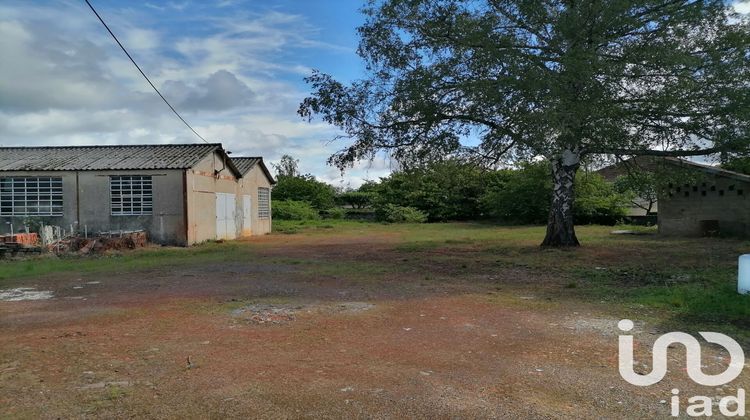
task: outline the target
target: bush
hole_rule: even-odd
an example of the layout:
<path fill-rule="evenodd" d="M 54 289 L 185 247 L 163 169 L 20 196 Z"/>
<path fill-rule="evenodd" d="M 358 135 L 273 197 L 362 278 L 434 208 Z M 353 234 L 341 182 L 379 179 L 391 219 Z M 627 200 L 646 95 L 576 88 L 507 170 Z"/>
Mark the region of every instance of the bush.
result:
<path fill-rule="evenodd" d="M 371 221 L 376 220 L 375 209 L 371 208 L 367 208 L 365 209 L 345 209 L 345 218 L 349 220 L 358 220 Z"/>
<path fill-rule="evenodd" d="M 299 201 L 287 200 L 283 201 L 277 200 L 273 200 L 272 206 L 273 212 L 273 216 L 275 219 L 286 220 L 315 220 L 320 218 L 319 212 L 308 203 L 303 201 Z"/>
<path fill-rule="evenodd" d="M 431 221 L 462 220 L 476 219 L 479 214 L 479 198 L 484 190 L 484 178 L 487 172 L 472 164 L 453 160 L 435 163 L 422 168 L 416 168 L 401 172 L 397 172 L 382 180 L 374 189 L 377 194 L 375 201 L 376 206 L 391 204 L 404 207 L 413 207 L 425 213 Z"/>
<path fill-rule="evenodd" d="M 519 170 L 500 170 L 488 175 L 487 189 L 480 198 L 480 208 L 484 216 L 504 222 L 518 224 L 543 224 L 547 222 L 552 187 L 549 164 L 542 162 L 524 165 Z"/>
<path fill-rule="evenodd" d="M 338 207 L 334 207 L 324 211 L 324 217 L 330 219 L 342 219 L 346 216 L 346 211 L 342 208 Z"/>
<path fill-rule="evenodd" d="M 367 207 L 371 205 L 373 201 L 377 194 L 371 192 L 353 191 L 349 191 L 341 194 L 337 197 L 337 201 L 342 205 L 350 206 L 351 208 L 362 209 Z"/>
<path fill-rule="evenodd" d="M 280 175 L 277 180 L 277 184 L 273 187 L 273 198 L 280 201 L 302 201 L 310 203 L 311 206 L 318 210 L 326 210 L 334 206 L 335 191 L 333 187 L 323 182 L 318 181 L 311 175 L 294 176 Z"/>
<path fill-rule="evenodd" d="M 583 173 L 578 176 L 576 182 L 576 200 L 574 204 L 574 215 L 575 223 L 580 224 L 590 224 L 613 225 L 621 221 L 626 215 L 625 207 L 628 201 L 625 195 L 617 193 L 613 185 L 607 182 L 600 175 L 589 173 Z"/>
<path fill-rule="evenodd" d="M 376 209 L 376 220 L 391 223 L 423 223 L 427 221 L 427 216 L 424 212 L 412 207 L 406 207 L 390 204 L 386 204 Z"/>
<path fill-rule="evenodd" d="M 548 217 L 550 198 L 552 193 L 551 168 L 547 161 L 523 165 L 519 170 L 505 170 L 497 171 L 489 177 L 487 190 L 480 200 L 483 213 L 488 217 L 509 223 L 528 224 L 546 224 Z M 614 225 L 626 215 L 627 198 L 622 194 L 617 193 L 611 184 L 607 183 L 600 175 L 580 172 L 576 176 L 574 210 L 574 223 L 579 224 L 597 224 Z"/>

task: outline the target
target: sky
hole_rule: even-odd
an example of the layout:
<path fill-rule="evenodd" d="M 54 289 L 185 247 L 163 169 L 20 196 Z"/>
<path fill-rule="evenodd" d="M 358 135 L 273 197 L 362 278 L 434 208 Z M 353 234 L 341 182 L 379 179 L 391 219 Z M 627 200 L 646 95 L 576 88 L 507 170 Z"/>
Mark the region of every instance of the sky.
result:
<path fill-rule="evenodd" d="M 309 123 L 295 114 L 301 100 L 310 93 L 303 79 L 316 68 L 346 82 L 361 77 L 363 67 L 356 51 L 358 40 L 355 28 L 364 20 L 358 10 L 362 3 L 354 0 L 275 1 L 241 0 L 124 1 L 91 0 L 93 5 L 162 93 L 193 127 L 210 142 L 220 142 L 236 156 L 262 156 L 271 164 L 287 153 L 300 160 L 300 169 L 338 187 L 356 187 L 364 181 L 389 174 L 389 161 L 363 162 L 344 174 L 326 164 L 326 159 L 345 144 L 331 141 L 338 131 L 320 121 Z M 0 144 L 7 146 L 159 143 L 193 143 L 202 141 L 190 132 L 151 89 L 82 0 L 32 1 L 0 1 L 0 108 Z"/>
<path fill-rule="evenodd" d="M 338 130 L 319 121 L 308 123 L 295 114 L 300 102 L 310 92 L 303 80 L 315 68 L 346 82 L 363 76 L 363 66 L 356 52 L 358 40 L 356 29 L 362 22 L 361 0 L 214 0 L 138 1 L 90 0 L 156 86 L 194 128 L 210 142 L 220 142 L 236 156 L 262 156 L 271 164 L 287 153 L 300 160 L 300 170 L 339 187 L 356 187 L 368 179 L 377 179 L 390 173 L 390 162 L 384 159 L 361 163 L 342 175 L 338 169 L 326 165 L 326 159 L 345 144 L 332 141 Z M 17 1 L 1 0 L 0 13 L 0 144 L 6 146 L 170 143 L 190 143 L 201 142 L 171 112 L 139 74 L 82 0 Z M 739 13 L 750 13 L 750 0 L 733 3 Z"/>

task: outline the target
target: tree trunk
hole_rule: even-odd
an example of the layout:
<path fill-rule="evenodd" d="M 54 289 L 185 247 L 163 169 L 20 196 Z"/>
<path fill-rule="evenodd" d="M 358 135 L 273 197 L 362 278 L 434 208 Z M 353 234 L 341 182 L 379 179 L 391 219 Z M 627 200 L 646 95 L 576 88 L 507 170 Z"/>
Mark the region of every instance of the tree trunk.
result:
<path fill-rule="evenodd" d="M 560 247 L 579 246 L 580 244 L 575 233 L 573 217 L 574 191 L 575 176 L 580 163 L 580 156 L 577 151 L 565 150 L 560 158 L 552 160 L 553 189 L 546 236 L 541 246 Z"/>

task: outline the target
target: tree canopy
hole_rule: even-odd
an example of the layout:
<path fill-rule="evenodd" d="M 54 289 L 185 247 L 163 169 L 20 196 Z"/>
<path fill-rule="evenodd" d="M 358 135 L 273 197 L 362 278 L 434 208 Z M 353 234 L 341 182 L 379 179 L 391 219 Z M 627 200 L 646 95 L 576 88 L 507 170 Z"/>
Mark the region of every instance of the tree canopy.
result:
<path fill-rule="evenodd" d="M 334 206 L 336 193 L 334 188 L 328 184 L 317 180 L 310 174 L 296 176 L 282 175 L 277 176 L 277 183 L 274 187 L 273 192 L 273 196 L 274 200 L 283 201 L 294 201 L 307 202 L 314 208 L 318 210 L 325 210 Z"/>
<path fill-rule="evenodd" d="M 273 165 L 275 169 L 278 176 L 284 176 L 295 177 L 300 176 L 298 165 L 299 165 L 299 160 L 294 158 L 288 154 L 284 154 L 280 159 L 279 163 Z"/>
<path fill-rule="evenodd" d="M 602 154 L 689 156 L 748 149 L 750 134 L 750 25 L 720 0 L 471 0 L 371 0 L 363 10 L 367 20 L 359 30 L 361 40 L 358 52 L 367 65 L 368 77 L 346 85 L 319 71 L 307 78 L 314 92 L 300 106 L 299 115 L 308 118 L 318 117 L 341 128 L 349 143 L 328 160 L 341 169 L 384 150 L 402 162 L 431 160 L 461 154 L 492 165 L 504 158 L 523 160 L 542 155 L 551 161 L 553 184 L 546 245 L 578 245 L 572 222 L 575 173 L 583 159 Z"/>

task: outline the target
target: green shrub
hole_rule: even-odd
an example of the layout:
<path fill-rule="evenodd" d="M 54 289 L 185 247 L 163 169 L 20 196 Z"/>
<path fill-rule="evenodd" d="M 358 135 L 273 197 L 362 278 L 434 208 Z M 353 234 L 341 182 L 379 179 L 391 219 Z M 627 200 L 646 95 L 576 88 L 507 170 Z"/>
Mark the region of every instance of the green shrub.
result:
<path fill-rule="evenodd" d="M 370 185 L 366 187 L 377 194 L 373 199 L 375 206 L 382 206 L 386 204 L 392 204 L 405 207 L 413 207 L 425 213 L 430 221 L 469 220 L 478 218 L 479 213 L 479 199 L 484 189 L 483 180 L 487 172 L 473 164 L 455 160 L 433 163 L 424 167 L 410 169 L 400 172 L 394 172 L 388 177 L 382 178 L 380 183 L 375 186 Z"/>
<path fill-rule="evenodd" d="M 487 188 L 479 200 L 482 214 L 486 217 L 507 223 L 520 224 L 542 224 L 546 223 L 548 216 L 551 192 L 552 192 L 551 171 L 549 164 L 545 162 L 525 164 L 519 169 L 513 170 L 509 169 L 496 171 L 487 175 Z"/>
<path fill-rule="evenodd" d="M 275 219 L 286 220 L 315 220 L 320 218 L 319 212 L 308 203 L 303 201 L 299 201 L 287 200 L 283 201 L 279 200 L 273 200 L 272 206 L 273 210 L 273 216 Z"/>
<path fill-rule="evenodd" d="M 273 198 L 280 201 L 302 201 L 310 203 L 311 206 L 319 210 L 326 210 L 334 206 L 335 191 L 333 187 L 323 182 L 316 180 L 313 176 L 308 174 L 308 175 L 293 176 L 283 175 L 278 176 L 277 183 L 273 189 Z"/>
<path fill-rule="evenodd" d="M 323 212 L 325 218 L 330 219 L 342 219 L 346 216 L 346 211 L 342 208 L 338 207 L 334 207 L 327 210 Z"/>
<path fill-rule="evenodd" d="M 574 218 L 576 224 L 591 224 L 614 225 L 622 220 L 626 215 L 625 207 L 628 201 L 625 195 L 617 193 L 613 185 L 605 181 L 600 175 L 591 173 L 579 173 L 576 180 L 576 199 L 574 205 Z"/>
<path fill-rule="evenodd" d="M 376 196 L 376 194 L 372 192 L 349 191 L 340 194 L 335 200 L 341 205 L 348 206 L 351 208 L 361 209 L 369 207 L 372 203 Z"/>
<path fill-rule="evenodd" d="M 427 215 L 423 212 L 413 207 L 406 207 L 390 204 L 386 204 L 376 208 L 376 220 L 389 223 L 423 223 L 427 221 Z"/>
<path fill-rule="evenodd" d="M 487 217 L 509 223 L 528 224 L 545 224 L 547 221 L 552 190 L 551 169 L 548 162 L 537 162 L 524 165 L 519 169 L 496 171 L 488 176 L 486 191 L 480 199 L 483 214 Z M 597 224 L 614 225 L 626 215 L 627 196 L 616 192 L 614 187 L 597 174 L 578 172 L 575 187 L 574 220 L 576 224 Z"/>
<path fill-rule="evenodd" d="M 367 208 L 363 209 L 345 209 L 345 219 L 352 220 L 361 220 L 372 221 L 376 219 L 375 213 L 375 209 L 371 208 Z"/>

